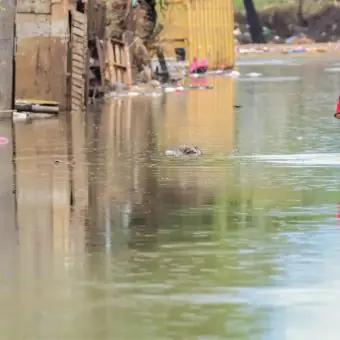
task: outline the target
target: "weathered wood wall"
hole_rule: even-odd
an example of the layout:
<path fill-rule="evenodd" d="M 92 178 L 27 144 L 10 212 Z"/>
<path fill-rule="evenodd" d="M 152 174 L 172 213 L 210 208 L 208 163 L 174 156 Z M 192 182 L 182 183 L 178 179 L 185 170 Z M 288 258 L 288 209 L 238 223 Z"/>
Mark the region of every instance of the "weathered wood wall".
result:
<path fill-rule="evenodd" d="M 2 0 L 0 3 L 0 58 L 1 61 L 0 66 L 0 110 L 6 110 L 11 109 L 12 103 L 12 95 L 13 89 L 12 85 L 13 77 L 13 65 L 14 43 L 14 24 L 15 8 L 12 0 Z"/>
<path fill-rule="evenodd" d="M 68 0 L 17 0 L 17 10 L 16 19 L 17 27 L 16 31 L 17 35 L 16 76 L 16 98 L 35 98 L 47 100 L 55 100 L 60 102 L 61 108 L 66 108 L 66 96 L 67 58 L 69 34 L 68 11 L 69 9 Z"/>
<path fill-rule="evenodd" d="M 82 109 L 85 102 L 84 92 L 86 87 L 87 45 L 87 26 L 86 13 L 77 12 L 75 2 L 70 0 L 18 0 L 16 17 L 17 23 L 17 65 L 16 98 L 29 98 L 59 101 L 61 109 Z M 69 83 L 68 75 L 72 75 Z"/>

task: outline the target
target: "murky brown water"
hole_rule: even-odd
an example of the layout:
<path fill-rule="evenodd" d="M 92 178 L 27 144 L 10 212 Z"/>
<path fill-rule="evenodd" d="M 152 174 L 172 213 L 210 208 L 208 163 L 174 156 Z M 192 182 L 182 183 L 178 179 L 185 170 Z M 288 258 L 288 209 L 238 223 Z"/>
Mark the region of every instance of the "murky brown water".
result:
<path fill-rule="evenodd" d="M 332 116 L 340 87 L 340 73 L 324 71 L 336 62 L 309 61 L 302 65 L 273 63 L 273 65 L 239 66 L 241 73 L 262 72 L 263 78 L 242 77 L 238 80 L 219 78 L 208 80 L 217 87 L 212 91 L 193 91 L 189 93 L 172 93 L 160 98 L 132 98 L 108 103 L 101 114 L 93 109 L 85 121 L 75 116 L 68 129 L 66 119 L 15 123 L 16 164 L 13 177 L 12 143 L 0 147 L 1 166 L 0 205 L 2 221 L 0 229 L 0 339 L 127 339 L 202 339 L 269 340 L 340 339 L 340 327 L 336 317 L 340 298 L 340 231 L 336 216 L 340 180 L 339 123 Z M 204 158 L 189 161 L 165 159 L 161 154 L 165 149 L 180 143 L 195 143 L 203 149 Z M 3 120 L 0 124 L 0 135 L 11 138 L 11 123 Z M 234 93 L 243 108 L 235 111 L 232 106 Z M 11 191 L 16 181 L 16 202 Z"/>

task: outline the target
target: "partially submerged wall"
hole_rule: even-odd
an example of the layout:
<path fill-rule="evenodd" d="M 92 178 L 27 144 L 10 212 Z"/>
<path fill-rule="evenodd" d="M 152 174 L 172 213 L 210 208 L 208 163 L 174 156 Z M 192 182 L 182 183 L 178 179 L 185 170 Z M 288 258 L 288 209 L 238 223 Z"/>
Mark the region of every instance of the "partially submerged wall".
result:
<path fill-rule="evenodd" d="M 16 30 L 17 40 L 16 67 L 16 98 L 29 98 L 58 101 L 61 108 L 66 108 L 67 104 L 67 98 L 66 94 L 67 90 L 66 82 L 67 76 L 67 60 L 69 33 L 68 13 L 69 7 L 68 0 L 37 0 L 33 1 L 21 0 L 17 0 Z"/>

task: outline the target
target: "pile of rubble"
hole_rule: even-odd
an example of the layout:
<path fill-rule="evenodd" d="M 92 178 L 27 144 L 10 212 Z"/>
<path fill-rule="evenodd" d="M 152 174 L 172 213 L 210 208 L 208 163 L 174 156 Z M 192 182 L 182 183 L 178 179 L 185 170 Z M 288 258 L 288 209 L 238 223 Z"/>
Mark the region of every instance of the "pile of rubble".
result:
<path fill-rule="evenodd" d="M 317 12 L 317 13 L 306 15 L 303 21 L 303 26 L 299 25 L 296 5 L 283 8 L 277 7 L 273 7 L 265 10 L 259 13 L 260 20 L 263 26 L 263 32 L 267 42 L 271 44 L 291 44 L 300 45 L 311 44 L 317 42 L 336 42 L 340 41 L 340 7 L 332 5 L 325 7 Z M 251 38 L 246 18 L 242 13 L 236 11 L 235 18 L 234 40 L 236 44 L 251 44 Z"/>

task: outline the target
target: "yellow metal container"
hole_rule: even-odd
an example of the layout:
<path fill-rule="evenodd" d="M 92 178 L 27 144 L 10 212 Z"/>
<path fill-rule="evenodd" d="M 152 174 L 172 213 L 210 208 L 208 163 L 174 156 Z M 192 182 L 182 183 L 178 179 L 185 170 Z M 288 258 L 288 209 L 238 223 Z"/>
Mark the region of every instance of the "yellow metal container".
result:
<path fill-rule="evenodd" d="M 234 18 L 232 0 L 170 0 L 167 4 L 165 8 L 158 10 L 160 23 L 164 25 L 160 38 L 163 43 L 166 57 L 175 57 L 175 48 L 181 47 L 186 49 L 186 58 L 191 60 L 196 56 L 201 60 L 207 57 L 211 69 L 215 69 L 221 67 L 232 68 L 235 62 L 234 43 L 233 31 L 234 27 Z"/>

